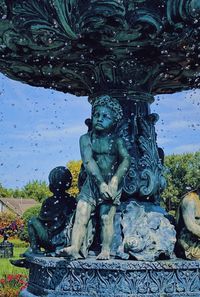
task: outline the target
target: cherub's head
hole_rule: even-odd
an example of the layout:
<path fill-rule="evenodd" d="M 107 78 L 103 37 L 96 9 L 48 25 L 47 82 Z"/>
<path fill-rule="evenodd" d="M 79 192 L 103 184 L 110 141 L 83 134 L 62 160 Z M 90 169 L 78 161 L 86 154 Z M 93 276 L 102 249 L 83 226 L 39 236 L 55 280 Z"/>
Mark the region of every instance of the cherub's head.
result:
<path fill-rule="evenodd" d="M 50 191 L 54 193 L 54 194 L 62 192 L 66 192 L 64 191 L 67 190 L 71 187 L 72 180 L 72 176 L 70 170 L 63 166 L 58 166 L 51 170 L 51 171 L 49 174 L 49 187 Z"/>
<path fill-rule="evenodd" d="M 108 131 L 110 130 L 122 119 L 123 113 L 122 109 L 118 101 L 107 95 L 103 96 L 101 96 L 96 99 L 93 104 L 92 109 L 92 128 L 98 131 L 104 131 L 104 130 Z"/>

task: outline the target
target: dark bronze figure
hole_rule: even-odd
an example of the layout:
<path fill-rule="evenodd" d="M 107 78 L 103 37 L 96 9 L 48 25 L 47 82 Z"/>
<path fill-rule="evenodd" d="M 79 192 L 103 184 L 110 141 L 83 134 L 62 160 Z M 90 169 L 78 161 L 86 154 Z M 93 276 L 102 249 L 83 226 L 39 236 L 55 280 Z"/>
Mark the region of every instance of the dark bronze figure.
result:
<path fill-rule="evenodd" d="M 46 199 L 43 203 L 38 217 L 32 217 L 28 224 L 28 229 L 30 241 L 30 247 L 24 254 L 24 256 L 28 256 L 31 253 L 41 253 L 40 248 L 44 248 L 46 253 L 53 253 L 57 250 L 63 248 L 67 244 L 69 244 L 73 212 L 76 206 L 76 202 L 74 198 L 69 195 L 66 191 L 70 188 L 72 180 L 72 176 L 69 170 L 62 166 L 60 166 L 55 168 L 50 172 L 49 177 L 49 187 L 53 195 L 53 196 Z"/>

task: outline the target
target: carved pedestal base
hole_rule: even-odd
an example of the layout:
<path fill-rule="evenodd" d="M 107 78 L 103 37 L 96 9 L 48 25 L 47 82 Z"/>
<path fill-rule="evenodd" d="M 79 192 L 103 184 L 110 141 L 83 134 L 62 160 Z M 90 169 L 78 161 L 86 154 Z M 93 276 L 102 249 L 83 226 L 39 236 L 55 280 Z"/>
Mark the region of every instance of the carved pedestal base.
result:
<path fill-rule="evenodd" d="M 93 257 L 86 260 L 73 261 L 69 262 L 63 258 L 54 258 L 34 257 L 27 260 L 31 263 L 28 289 L 22 292 L 20 297 L 73 297 L 77 296 L 82 297 L 142 297 L 187 297 L 191 296 L 196 297 L 200 297 L 200 261 L 173 260 L 167 261 L 150 262 L 132 261 L 113 260 L 105 261 L 96 261 Z"/>

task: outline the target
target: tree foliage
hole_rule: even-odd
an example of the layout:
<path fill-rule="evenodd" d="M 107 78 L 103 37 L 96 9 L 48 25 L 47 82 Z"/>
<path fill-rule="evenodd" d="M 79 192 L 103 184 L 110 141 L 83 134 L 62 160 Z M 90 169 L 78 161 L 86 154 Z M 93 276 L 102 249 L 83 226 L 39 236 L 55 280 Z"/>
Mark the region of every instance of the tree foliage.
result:
<path fill-rule="evenodd" d="M 186 192 L 189 191 L 189 188 L 195 189 L 200 183 L 200 151 L 195 153 L 190 153 L 175 155 L 167 156 L 165 159 L 167 185 L 167 187 L 162 195 L 167 211 L 175 210 L 180 202 L 181 199 Z"/>
<path fill-rule="evenodd" d="M 0 197 L 3 197 L 1 198 L 6 197 L 10 197 L 14 195 L 12 195 L 13 191 L 10 189 L 6 189 L 5 186 L 4 188 L 0 182 Z"/>
<path fill-rule="evenodd" d="M 23 188 L 19 189 L 7 189 L 0 184 L 0 197 L 13 198 L 30 198 L 40 202 L 44 200 L 46 198 L 51 195 L 50 191 L 46 183 L 47 182 L 35 180 L 31 182 L 28 182 Z"/>
<path fill-rule="evenodd" d="M 78 193 L 79 192 L 78 187 L 78 178 L 82 162 L 83 161 L 71 161 L 67 163 L 67 166 L 71 172 L 73 178 L 72 183 L 72 185 L 68 192 L 70 192 L 68 193 L 75 197 Z"/>
<path fill-rule="evenodd" d="M 36 180 L 31 182 L 30 182 L 24 186 L 23 190 L 22 188 L 23 194 L 24 196 L 23 197 L 35 199 L 37 201 L 41 202 L 46 198 L 51 195 L 51 193 L 46 183 L 47 182 L 41 181 Z"/>

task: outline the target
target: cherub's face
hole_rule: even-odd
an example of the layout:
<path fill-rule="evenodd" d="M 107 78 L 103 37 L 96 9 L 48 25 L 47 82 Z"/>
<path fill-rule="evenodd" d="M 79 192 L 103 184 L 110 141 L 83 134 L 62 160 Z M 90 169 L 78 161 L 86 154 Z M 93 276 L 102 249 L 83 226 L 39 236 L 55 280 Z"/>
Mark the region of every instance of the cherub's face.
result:
<path fill-rule="evenodd" d="M 114 113 L 111 109 L 104 106 L 97 106 L 94 111 L 93 113 L 92 120 L 92 125 L 93 129 L 98 131 L 102 131 L 106 130 L 107 131 L 111 130 L 115 123 Z"/>

